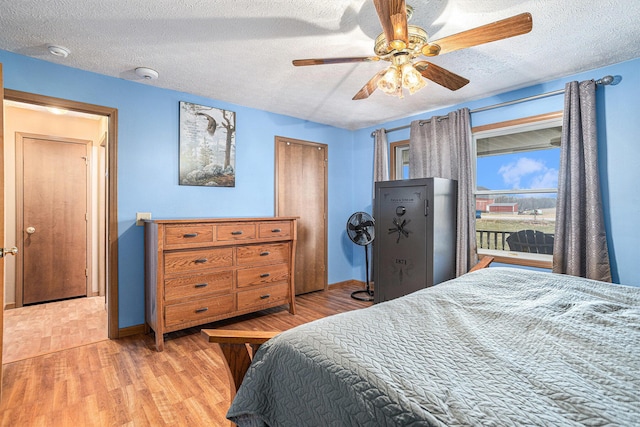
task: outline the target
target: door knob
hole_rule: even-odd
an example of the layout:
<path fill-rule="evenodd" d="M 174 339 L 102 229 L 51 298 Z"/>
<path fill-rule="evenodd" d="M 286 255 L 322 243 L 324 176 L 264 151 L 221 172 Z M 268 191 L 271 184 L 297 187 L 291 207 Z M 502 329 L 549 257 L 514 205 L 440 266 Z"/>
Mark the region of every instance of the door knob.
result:
<path fill-rule="evenodd" d="M 36 230 L 35 229 L 34 227 L 28 227 L 26 230 L 27 233 L 30 234 L 34 234 Z"/>
<path fill-rule="evenodd" d="M 0 258 L 3 258 L 6 254 L 10 254 L 15 256 L 18 252 L 18 248 L 14 246 L 15 247 L 9 248 L 0 248 Z"/>

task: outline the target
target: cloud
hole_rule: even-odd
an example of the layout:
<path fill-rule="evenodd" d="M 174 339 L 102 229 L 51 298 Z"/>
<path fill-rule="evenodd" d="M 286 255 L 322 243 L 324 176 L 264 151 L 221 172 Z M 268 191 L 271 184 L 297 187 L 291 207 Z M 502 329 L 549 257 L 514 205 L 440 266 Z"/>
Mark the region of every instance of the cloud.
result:
<path fill-rule="evenodd" d="M 521 157 L 517 161 L 501 166 L 498 171 L 505 183 L 513 189 L 534 188 L 553 188 L 557 187 L 558 170 L 552 168 L 548 168 L 543 161 L 525 157 Z"/>
<path fill-rule="evenodd" d="M 532 177 L 529 188 L 536 189 L 552 188 L 556 188 L 558 183 L 558 170 L 551 168 L 547 168 L 544 174 Z"/>

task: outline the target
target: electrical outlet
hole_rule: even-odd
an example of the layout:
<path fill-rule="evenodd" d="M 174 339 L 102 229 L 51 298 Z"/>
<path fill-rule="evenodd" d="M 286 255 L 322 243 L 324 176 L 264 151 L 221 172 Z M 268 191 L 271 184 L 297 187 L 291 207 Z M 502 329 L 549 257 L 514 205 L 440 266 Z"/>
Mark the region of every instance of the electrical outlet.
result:
<path fill-rule="evenodd" d="M 143 226 L 144 224 L 143 220 L 150 220 L 151 218 L 151 213 L 149 212 L 137 212 L 136 215 L 136 225 L 139 226 Z"/>

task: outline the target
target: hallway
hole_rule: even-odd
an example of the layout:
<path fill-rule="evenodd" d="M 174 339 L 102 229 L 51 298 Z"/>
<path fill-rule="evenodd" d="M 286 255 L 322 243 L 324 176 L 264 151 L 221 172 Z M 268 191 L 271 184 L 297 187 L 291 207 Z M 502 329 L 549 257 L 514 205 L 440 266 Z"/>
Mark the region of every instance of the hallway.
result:
<path fill-rule="evenodd" d="M 4 323 L 3 364 L 80 346 L 101 341 L 107 339 L 107 314 L 104 297 L 86 297 L 66 300 L 11 309 L 4 312 Z"/>

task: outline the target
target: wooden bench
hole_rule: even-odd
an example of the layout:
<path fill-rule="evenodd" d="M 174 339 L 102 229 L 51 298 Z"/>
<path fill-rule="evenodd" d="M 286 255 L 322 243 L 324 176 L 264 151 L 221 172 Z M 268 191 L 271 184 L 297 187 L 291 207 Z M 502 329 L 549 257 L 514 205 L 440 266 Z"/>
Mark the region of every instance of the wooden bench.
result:
<path fill-rule="evenodd" d="M 201 333 L 205 336 L 209 343 L 217 343 L 221 353 L 226 363 L 226 368 L 230 381 L 230 392 L 232 401 L 241 384 L 245 374 L 248 369 L 254 354 L 262 344 L 277 335 L 280 331 L 248 331 L 234 330 L 212 329 L 202 329 Z"/>
<path fill-rule="evenodd" d="M 471 272 L 479 270 L 487 267 L 493 262 L 494 258 L 495 257 L 487 256 L 483 256 L 476 265 L 469 270 L 469 272 Z"/>

